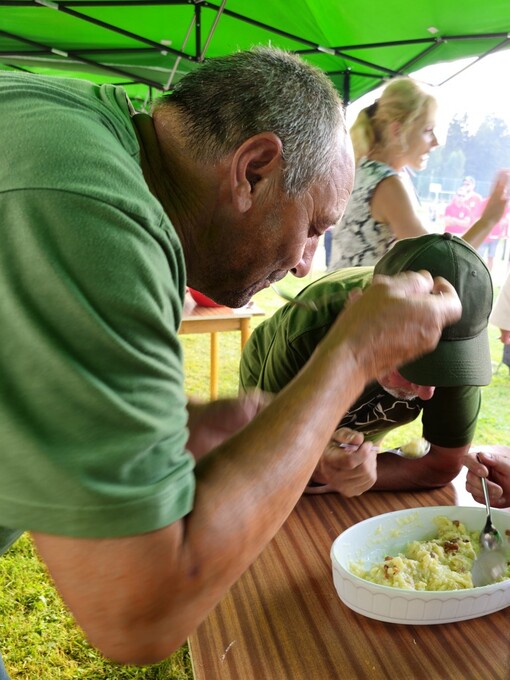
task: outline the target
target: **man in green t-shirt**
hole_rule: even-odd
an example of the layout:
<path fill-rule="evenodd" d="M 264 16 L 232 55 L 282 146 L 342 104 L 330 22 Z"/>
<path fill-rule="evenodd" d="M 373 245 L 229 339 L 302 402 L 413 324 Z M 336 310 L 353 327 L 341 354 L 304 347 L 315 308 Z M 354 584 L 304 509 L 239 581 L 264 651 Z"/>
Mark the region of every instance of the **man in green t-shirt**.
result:
<path fill-rule="evenodd" d="M 375 267 L 376 274 L 394 274 L 404 269 L 417 271 L 425 269 L 450 281 L 455 287 L 463 305 L 463 316 L 456 325 L 446 329 L 436 351 L 423 357 L 420 362 L 384 374 L 366 386 L 362 394 L 354 401 L 340 420 L 331 443 L 327 446 L 306 490 L 312 493 L 336 491 L 348 496 L 358 495 L 371 488 L 388 490 L 430 488 L 446 484 L 457 475 L 472 441 L 480 405 L 480 386 L 491 382 L 491 368 L 487 347 L 487 325 L 492 303 L 492 284 L 490 274 L 482 258 L 465 242 L 450 235 L 429 235 L 400 241 Z M 274 393 L 278 392 L 291 382 L 310 358 L 355 291 L 363 290 L 372 280 L 374 268 L 360 267 L 336 271 L 311 284 L 300 293 L 297 300 L 314 302 L 316 310 L 303 305 L 287 304 L 254 330 L 243 352 L 240 368 L 240 384 L 243 391 L 255 387 Z M 405 460 L 387 452 L 377 456 L 378 446 L 389 431 L 412 421 L 422 415 L 423 436 L 431 445 L 429 454 L 421 459 Z M 344 442 L 359 445 L 357 450 L 346 450 L 335 445 Z M 466 355 L 465 344 L 470 343 L 470 353 Z M 344 386 L 338 383 L 338 393 Z"/>
<path fill-rule="evenodd" d="M 353 162 L 340 99 L 329 78 L 294 55 L 267 47 L 209 60 L 185 76 L 155 104 L 152 114 L 135 114 L 122 87 L 14 72 L 0 72 L 0 221 L 1 227 L 0 270 L 0 539 L 3 550 L 23 531 L 29 531 L 61 595 L 92 644 L 117 662 L 148 663 L 163 659 L 182 643 L 268 543 L 295 505 L 339 419 L 367 382 L 435 346 L 443 327 L 460 317 L 460 302 L 450 283 L 426 274 L 381 279 L 347 310 L 312 361 L 295 382 L 293 395 L 281 395 L 265 408 L 260 393 L 199 405 L 189 402 L 184 391 L 182 351 L 178 335 L 186 284 L 225 305 L 242 306 L 258 291 L 289 273 L 306 276 L 321 234 L 341 217 L 352 188 Z M 347 386 L 341 399 L 331 399 L 339 380 Z M 293 441 L 304 442 L 297 455 Z"/>

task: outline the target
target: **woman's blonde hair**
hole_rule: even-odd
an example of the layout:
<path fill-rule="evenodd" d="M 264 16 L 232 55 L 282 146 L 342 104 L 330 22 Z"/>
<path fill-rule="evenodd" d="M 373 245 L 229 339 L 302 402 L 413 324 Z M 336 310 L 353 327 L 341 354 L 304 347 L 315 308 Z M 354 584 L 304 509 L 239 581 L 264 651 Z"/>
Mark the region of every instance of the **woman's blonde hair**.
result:
<path fill-rule="evenodd" d="M 433 94 L 410 78 L 406 77 L 398 77 L 393 80 L 385 87 L 380 98 L 371 105 L 361 110 L 350 130 L 355 156 L 357 162 L 371 151 L 376 144 L 384 145 L 389 141 L 387 131 L 391 123 L 398 121 L 401 125 L 401 137 L 404 141 L 406 132 L 419 116 L 437 106 L 437 102 Z"/>

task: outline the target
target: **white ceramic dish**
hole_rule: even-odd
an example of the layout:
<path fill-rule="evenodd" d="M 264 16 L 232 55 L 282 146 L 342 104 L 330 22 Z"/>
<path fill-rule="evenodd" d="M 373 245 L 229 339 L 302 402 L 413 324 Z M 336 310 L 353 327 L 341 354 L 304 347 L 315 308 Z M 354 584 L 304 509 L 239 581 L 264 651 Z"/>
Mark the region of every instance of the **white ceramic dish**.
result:
<path fill-rule="evenodd" d="M 413 508 L 376 516 L 361 522 L 344 531 L 333 543 L 331 553 L 334 585 L 341 600 L 352 610 L 371 618 L 392 623 L 430 625 L 466 620 L 495 612 L 510 605 L 510 580 L 482 587 L 453 591 L 412 591 L 371 583 L 349 572 L 349 565 L 360 560 L 367 566 L 382 559 L 389 553 L 402 551 L 410 540 L 424 540 L 438 534 L 433 518 L 443 515 L 453 520 L 459 520 L 471 531 L 480 529 L 484 526 L 486 515 L 484 507 L 434 506 L 421 508 Z M 510 528 L 510 511 L 492 510 L 493 521 L 503 536 Z"/>

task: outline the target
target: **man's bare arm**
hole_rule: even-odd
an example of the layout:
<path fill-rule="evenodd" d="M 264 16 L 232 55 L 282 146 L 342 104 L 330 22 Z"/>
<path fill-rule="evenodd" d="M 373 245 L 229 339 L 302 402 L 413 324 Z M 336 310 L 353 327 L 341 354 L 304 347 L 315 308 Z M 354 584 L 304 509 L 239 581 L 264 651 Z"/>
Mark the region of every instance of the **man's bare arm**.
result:
<path fill-rule="evenodd" d="M 442 447 L 432 444 L 430 452 L 422 459 L 409 460 L 398 458 L 391 454 L 382 453 L 378 455 L 377 464 L 377 479 L 371 490 L 404 490 L 437 488 L 446 485 L 455 478 L 462 468 L 465 455 L 469 449 L 469 445 L 456 448 Z"/>
<path fill-rule="evenodd" d="M 253 561 L 281 526 L 301 495 L 337 423 L 367 382 L 434 348 L 444 325 L 457 321 L 462 307 L 454 290 L 444 279 L 432 280 L 429 274 L 408 273 L 392 278 L 375 276 L 373 285 L 337 319 L 304 368 L 288 386 L 240 432 L 197 461 L 197 488 L 193 511 L 187 517 L 163 529 L 138 536 L 98 540 L 70 538 L 34 533 L 35 542 L 62 596 L 92 644 L 110 658 L 125 663 L 151 663 L 166 657 L 183 642 Z"/>

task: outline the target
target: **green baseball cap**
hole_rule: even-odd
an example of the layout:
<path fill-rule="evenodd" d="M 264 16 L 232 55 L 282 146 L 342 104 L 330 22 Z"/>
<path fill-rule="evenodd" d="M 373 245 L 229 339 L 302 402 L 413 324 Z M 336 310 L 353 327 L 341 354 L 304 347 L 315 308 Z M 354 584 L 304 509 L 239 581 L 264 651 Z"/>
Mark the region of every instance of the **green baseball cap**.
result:
<path fill-rule="evenodd" d="M 414 238 L 408 238 L 397 241 L 390 251 L 384 255 L 374 268 L 374 274 L 394 275 L 406 271 L 428 270 L 433 277 L 441 276 L 453 285 L 462 303 L 462 315 L 459 322 L 444 328 L 437 349 L 398 369 L 403 377 L 416 384 L 427 386 L 443 386 L 488 385 L 492 379 L 491 360 L 487 328 L 493 302 L 493 289 L 491 275 L 482 258 L 467 242 L 449 233 L 441 234 L 429 234 Z"/>

